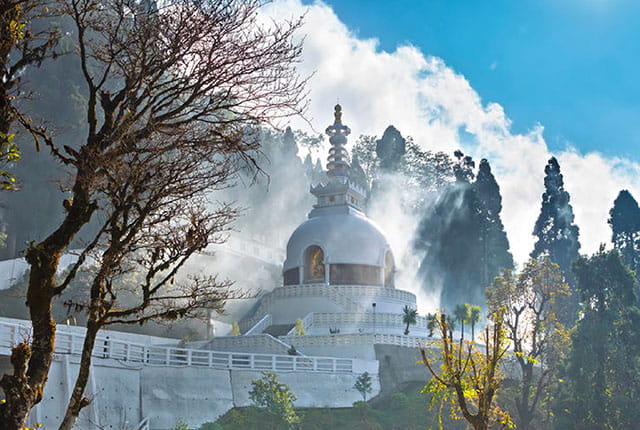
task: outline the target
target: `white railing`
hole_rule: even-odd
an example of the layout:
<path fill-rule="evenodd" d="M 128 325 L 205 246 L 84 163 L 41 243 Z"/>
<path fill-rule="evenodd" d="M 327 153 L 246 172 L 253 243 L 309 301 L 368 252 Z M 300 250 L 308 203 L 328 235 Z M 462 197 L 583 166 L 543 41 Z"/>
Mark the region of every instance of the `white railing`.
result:
<path fill-rule="evenodd" d="M 270 292 L 267 296 L 278 297 L 296 297 L 314 295 L 324 295 L 332 289 L 342 295 L 355 298 L 363 296 L 381 297 L 395 299 L 415 303 L 416 297 L 414 294 L 407 291 L 378 286 L 356 285 L 327 285 L 323 283 L 321 284 L 304 284 L 279 287 Z"/>
<path fill-rule="evenodd" d="M 325 326 L 356 325 L 360 324 L 365 325 L 377 324 L 381 326 L 394 327 L 405 327 L 406 323 L 403 320 L 403 314 L 385 313 L 378 313 L 374 314 L 369 312 L 364 314 L 342 313 L 313 313 L 309 327 L 314 326 Z M 416 324 L 412 324 L 411 327 L 427 329 L 428 325 L 428 318 L 421 316 L 417 316 L 416 320 Z"/>
<path fill-rule="evenodd" d="M 135 429 L 136 430 L 150 430 L 150 421 L 148 417 L 146 417 L 141 421 Z"/>
<path fill-rule="evenodd" d="M 93 352 L 94 357 L 117 360 L 153 366 L 186 366 L 231 369 L 237 369 L 281 371 L 306 371 L 341 373 L 353 373 L 353 359 L 322 357 L 314 357 L 268 354 L 260 354 L 236 352 L 225 352 L 139 344 L 98 337 Z M 0 353 L 7 355 L 13 346 L 24 339 L 29 337 L 30 329 L 27 325 L 0 322 Z M 56 336 L 55 353 L 77 355 L 81 353 L 84 336 L 59 332 Z M 285 345 L 282 341 L 278 343 Z"/>
<path fill-rule="evenodd" d="M 267 314 L 243 334 L 246 335 L 259 334 L 261 333 L 272 324 L 272 319 L 271 315 Z"/>
<path fill-rule="evenodd" d="M 284 298 L 318 296 L 329 298 L 349 312 L 364 313 L 366 310 L 352 299 L 365 296 L 392 299 L 404 302 L 410 305 L 415 305 L 416 301 L 416 296 L 410 292 L 377 286 L 351 285 L 302 284 L 279 287 L 264 295 L 261 299 L 259 307 L 254 317 L 248 320 L 242 321 L 239 324 L 241 330 L 248 330 L 256 324 L 266 315 L 270 313 L 270 305 L 279 298 Z"/>
<path fill-rule="evenodd" d="M 297 347 L 314 346 L 347 345 L 380 344 L 395 345 L 416 348 L 422 345 L 427 345 L 434 341 L 434 338 L 412 336 L 408 336 L 384 334 L 357 334 L 316 335 L 300 336 L 283 336 L 282 340 L 289 343 L 294 343 Z"/>

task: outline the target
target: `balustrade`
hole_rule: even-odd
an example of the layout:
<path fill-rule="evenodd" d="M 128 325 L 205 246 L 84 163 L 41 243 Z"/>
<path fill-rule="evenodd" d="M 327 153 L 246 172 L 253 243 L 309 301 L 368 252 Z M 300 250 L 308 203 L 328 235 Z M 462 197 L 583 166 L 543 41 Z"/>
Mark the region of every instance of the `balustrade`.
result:
<path fill-rule="evenodd" d="M 154 345 L 147 345 L 121 341 L 113 339 L 97 337 L 93 353 L 94 357 L 113 359 L 130 363 L 137 363 L 154 366 L 187 366 L 229 369 L 264 370 L 274 371 L 352 373 L 354 368 L 353 359 L 299 356 L 212 351 Z M 0 322 L 0 354 L 9 354 L 10 349 L 16 344 L 29 336 L 30 330 L 29 326 L 4 322 Z M 55 354 L 79 355 L 82 350 L 83 336 L 76 334 L 64 333 L 59 325 L 56 341 Z M 255 342 L 269 342 L 262 336 L 248 336 Z"/>

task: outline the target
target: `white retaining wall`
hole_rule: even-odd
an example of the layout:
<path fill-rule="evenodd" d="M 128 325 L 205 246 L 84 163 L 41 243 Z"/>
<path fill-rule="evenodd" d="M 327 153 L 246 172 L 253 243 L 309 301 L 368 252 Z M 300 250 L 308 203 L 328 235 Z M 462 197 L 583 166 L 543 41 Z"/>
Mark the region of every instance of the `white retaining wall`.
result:
<path fill-rule="evenodd" d="M 353 386 L 358 376 L 366 371 L 372 375 L 373 397 L 380 392 L 378 361 L 324 357 L 310 357 L 196 350 L 121 341 L 118 332 L 112 332 L 106 343 L 100 343 L 94 352 L 93 367 L 86 393 L 93 401 L 82 413 L 77 428 L 91 430 L 100 428 L 126 430 L 136 428 L 143 418 L 148 418 L 151 430 L 171 429 L 178 419 L 183 419 L 194 429 L 205 422 L 214 421 L 233 406 L 246 406 L 250 404 L 248 394 L 251 388 L 251 381 L 261 377 L 261 370 L 275 370 L 283 382 L 288 384 L 299 400 L 294 404 L 299 407 L 350 407 L 360 396 Z M 56 344 L 56 350 L 42 402 L 32 411 L 29 424 L 40 423 L 46 428 L 57 428 L 63 416 L 79 367 L 78 334 L 63 333 L 64 327 L 59 326 L 58 338 L 68 340 Z M 10 343 L 17 340 L 14 322 L 0 321 L 0 374 L 10 371 L 8 352 Z M 135 340 L 142 340 L 138 334 Z"/>

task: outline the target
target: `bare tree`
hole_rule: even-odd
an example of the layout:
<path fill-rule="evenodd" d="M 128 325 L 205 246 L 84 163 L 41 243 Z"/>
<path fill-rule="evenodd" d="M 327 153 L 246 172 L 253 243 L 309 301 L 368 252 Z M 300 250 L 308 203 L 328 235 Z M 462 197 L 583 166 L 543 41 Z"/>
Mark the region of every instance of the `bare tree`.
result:
<path fill-rule="evenodd" d="M 86 310 L 88 317 L 78 376 L 60 429 L 71 429 L 76 421 L 82 408 L 89 404 L 89 400 L 84 394 L 89 375 L 97 331 L 109 324 L 140 324 L 152 319 L 173 320 L 177 318 L 193 315 L 206 309 L 221 309 L 227 299 L 240 297 L 241 293 L 229 291 L 230 281 L 218 281 L 215 277 L 197 277 L 175 281 L 180 269 L 193 253 L 201 250 L 211 243 L 223 241 L 226 229 L 237 213 L 234 208 L 223 204 L 212 210 L 207 209 L 206 193 L 225 185 L 240 164 L 235 152 L 228 153 L 228 148 L 220 148 L 213 154 L 208 146 L 195 142 L 177 154 L 170 148 L 167 154 L 162 154 L 163 142 L 150 142 L 149 146 L 153 148 L 144 155 L 135 155 L 125 164 L 111 168 L 104 189 L 99 192 L 104 195 L 101 214 L 106 217 L 101 229 L 73 267 L 65 282 L 70 282 L 87 257 L 94 261 L 88 297 L 84 300 L 67 302 L 71 308 Z M 180 140 L 188 140 L 189 136 L 181 136 Z"/>
<path fill-rule="evenodd" d="M 294 67 L 302 48 L 292 38 L 301 21 L 260 24 L 256 16 L 261 0 L 169 0 L 156 7 L 153 3 L 128 0 L 68 0 L 61 3 L 60 13 L 75 22 L 78 60 L 86 83 L 87 138 L 82 142 L 57 142 L 42 128 L 29 124 L 29 128 L 72 173 L 69 199 L 64 200 L 65 216 L 58 228 L 41 242 L 30 246 L 25 255 L 30 267 L 27 301 L 33 328 L 32 341 L 19 344 L 12 352 L 13 374 L 3 376 L 1 383 L 7 402 L 0 406 L 1 429 L 21 429 L 31 408 L 41 400 L 53 354 L 56 325 L 51 314 L 51 302 L 67 288 L 85 258 L 99 251 L 98 264 L 90 290 L 88 328 L 95 332 L 102 324 L 178 316 L 205 305 L 197 295 L 216 286 L 199 279 L 190 285 L 193 302 L 178 311 L 171 303 L 185 303 L 184 293 L 173 296 L 168 285 L 188 256 L 204 247 L 236 213 L 226 205 L 210 214 L 203 210 L 206 188 L 225 184 L 238 162 L 254 164 L 251 153 L 258 145 L 247 130 L 278 118 L 301 113 L 304 107 L 304 79 L 299 79 Z M 98 212 L 103 225 L 64 281 L 56 282 L 59 260 L 73 238 Z M 136 286 L 141 293 L 140 305 L 126 310 L 115 309 L 118 276 L 135 266 L 146 273 L 144 282 Z M 83 406 L 82 395 L 79 402 L 70 406 L 72 416 Z M 121 266 L 130 255 L 135 255 L 130 267 Z"/>

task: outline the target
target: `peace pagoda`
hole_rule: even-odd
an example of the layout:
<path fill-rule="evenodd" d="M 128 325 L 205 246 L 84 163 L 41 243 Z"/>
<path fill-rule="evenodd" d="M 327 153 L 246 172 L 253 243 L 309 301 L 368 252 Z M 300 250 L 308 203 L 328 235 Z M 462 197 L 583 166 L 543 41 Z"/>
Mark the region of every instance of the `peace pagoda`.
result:
<path fill-rule="evenodd" d="M 247 347 L 247 352 L 285 352 L 309 355 L 326 355 L 374 359 L 372 345 L 376 343 L 389 343 L 416 346 L 417 339 L 427 337 L 427 320 L 421 316 L 409 329 L 410 335 L 405 334 L 406 325 L 403 321 L 403 309 L 416 309 L 416 298 L 414 294 L 396 288 L 394 280 L 396 271 L 393 253 L 382 231 L 364 212 L 367 191 L 352 179 L 349 153 L 345 147 L 351 129 L 342 122 L 342 107 L 335 105 L 334 122 L 325 129 L 331 145 L 328 158 L 326 180 L 312 187 L 310 191 L 317 199 L 306 220 L 296 228 L 288 240 L 285 259 L 282 269 L 282 284 L 263 296 L 256 305 L 239 323 L 242 336 L 226 336 L 213 338 L 208 345 L 209 349 L 238 351 Z M 390 342 L 380 336 L 400 336 L 398 341 Z M 256 342 L 249 342 L 247 337 L 252 337 Z"/>

